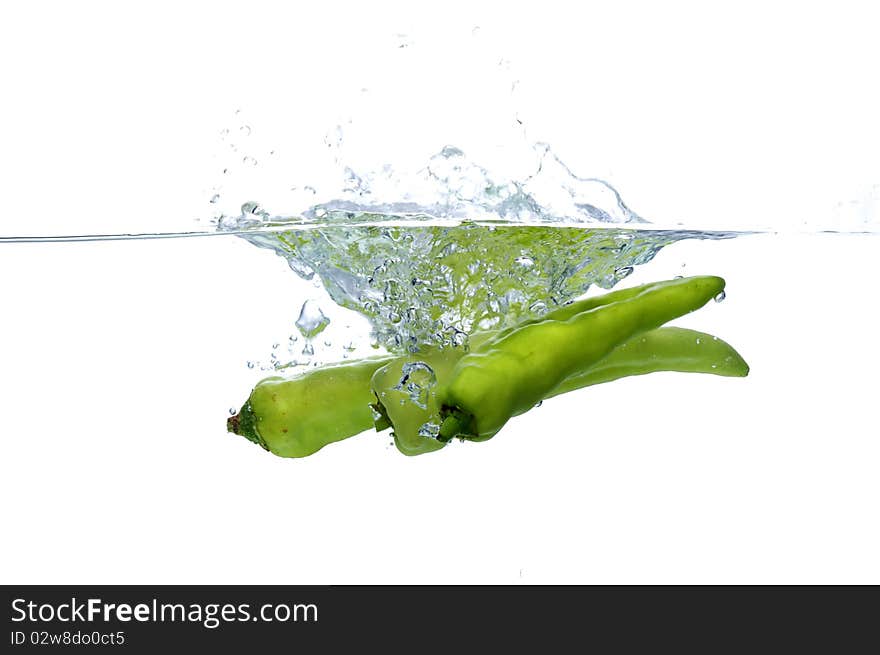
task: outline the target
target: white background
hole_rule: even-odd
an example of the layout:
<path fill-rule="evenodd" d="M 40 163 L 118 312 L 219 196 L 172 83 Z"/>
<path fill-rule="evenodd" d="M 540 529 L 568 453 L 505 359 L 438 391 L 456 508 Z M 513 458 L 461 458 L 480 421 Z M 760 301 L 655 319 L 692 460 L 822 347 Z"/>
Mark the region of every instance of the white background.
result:
<path fill-rule="evenodd" d="M 0 334 L 0 492 L 4 538 L 0 544 L 0 579 L 6 583 L 673 582 L 880 582 L 878 508 L 880 453 L 876 416 L 877 236 L 753 238 L 671 246 L 626 283 L 703 271 L 727 276 L 730 297 L 681 323 L 717 333 L 737 346 L 753 367 L 746 381 L 670 375 L 628 380 L 547 402 L 486 444 L 459 446 L 411 460 L 388 448 L 386 436 L 363 435 L 300 461 L 278 459 L 223 431 L 226 409 L 242 402 L 256 375 L 244 367 L 294 321 L 304 286 L 278 258 L 231 237 L 103 244 L 0 244 L 3 301 Z M 867 4 L 740 3 L 729 11 L 679 3 L 659 9 L 627 2 L 579 9 L 543 3 L 460 8 L 448 3 L 421 14 L 412 8 L 328 6 L 317 12 L 259 3 L 144 5 L 34 3 L 0 13 L 2 235 L 189 229 L 214 209 L 206 202 L 218 177 L 218 135 L 240 108 L 264 141 L 278 140 L 297 176 L 309 165 L 308 148 L 347 114 L 342 104 L 363 78 L 375 89 L 412 95 L 412 107 L 374 99 L 362 108 L 376 126 L 359 151 L 422 159 L 450 141 L 487 160 L 510 135 L 513 112 L 525 120 L 529 138 L 549 141 L 576 173 L 608 178 L 637 212 L 652 220 L 718 227 L 763 224 L 782 230 L 873 225 L 880 139 L 875 63 L 880 57 Z M 370 66 L 385 61 L 391 51 L 423 48 L 411 77 L 383 76 Z M 239 178 L 237 192 L 277 198 L 260 176 Z M 481 39 L 473 65 L 461 55 L 478 24 Z M 511 75 L 521 82 L 511 98 L 503 90 Z"/>

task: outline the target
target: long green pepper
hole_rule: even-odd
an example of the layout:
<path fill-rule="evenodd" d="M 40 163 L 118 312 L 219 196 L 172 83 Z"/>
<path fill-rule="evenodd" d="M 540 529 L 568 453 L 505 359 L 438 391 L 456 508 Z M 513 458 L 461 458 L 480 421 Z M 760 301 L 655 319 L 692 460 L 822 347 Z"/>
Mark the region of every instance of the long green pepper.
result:
<path fill-rule="evenodd" d="M 724 289 L 724 281 L 713 276 L 647 284 L 573 302 L 543 316 L 499 332 L 474 333 L 469 339 L 470 353 L 461 348 L 431 349 L 403 357 L 381 357 L 316 369 L 290 380 L 272 376 L 258 383 L 240 412 L 227 421 L 228 429 L 283 457 L 302 457 L 375 426 L 378 431 L 391 426 L 398 450 L 410 456 L 440 449 L 453 435 L 480 442 L 494 435 L 509 418 L 528 410 L 541 400 L 590 385 L 658 371 L 685 371 L 744 377 L 749 366 L 730 345 L 712 336 L 680 328 L 650 328 L 697 308 Z M 467 409 L 477 399 L 479 414 Z M 484 393 L 489 387 L 497 394 L 493 400 Z"/>
<path fill-rule="evenodd" d="M 264 379 L 256 385 L 240 412 L 227 420 L 227 431 L 243 436 L 277 455 L 285 457 L 304 457 L 331 443 L 345 439 L 375 427 L 381 431 L 390 425 L 376 421 L 370 408 L 375 399 L 370 388 L 372 376 L 379 368 L 385 371 L 382 379 L 395 380 L 388 384 L 388 393 L 394 393 L 393 386 L 400 380 L 403 364 L 428 359 L 444 379 L 454 364 L 464 353 L 464 349 L 446 349 L 442 351 L 427 349 L 416 356 L 374 358 L 319 368 L 290 379 L 275 376 Z M 614 299 L 632 296 L 641 286 L 573 302 L 547 314 L 545 318 L 561 320 Z M 438 449 L 442 444 L 419 437 L 414 448 L 419 453 Z M 471 335 L 471 347 L 477 347 L 498 334 L 493 331 Z M 397 423 L 408 424 L 405 412 L 391 412 L 402 414 Z M 410 432 L 399 429 L 394 434 Z M 418 426 L 411 432 L 418 433 Z"/>
<path fill-rule="evenodd" d="M 567 378 L 584 371 L 610 353 L 617 345 L 633 336 L 654 329 L 675 318 L 696 310 L 723 291 L 726 282 L 714 275 L 679 279 L 648 285 L 634 295 L 584 311 L 562 321 L 546 320 L 525 325 L 488 342 L 477 351 L 467 354 L 458 361 L 448 381 L 438 393 L 441 399 L 441 420 L 439 439 L 446 441 L 458 437 L 474 440 L 484 440 L 496 434 L 511 417 L 526 411 L 541 401 Z"/>
<path fill-rule="evenodd" d="M 733 347 L 717 337 L 688 329 L 672 327 L 662 327 L 632 338 L 616 347 L 611 353 L 591 367 L 565 380 L 547 395 L 544 400 L 579 389 L 628 377 L 658 372 L 689 372 L 731 377 L 745 377 L 750 368 Z M 376 428 L 380 430 L 391 424 L 395 445 L 404 455 L 417 455 L 440 450 L 448 442 L 437 439 L 440 425 L 440 403 L 435 389 L 428 389 L 424 403 L 415 403 L 408 391 L 403 370 L 405 363 L 423 363 L 433 368 L 439 380 L 449 375 L 458 359 L 449 351 L 428 357 L 414 357 L 395 360 L 378 369 L 373 377 L 372 385 L 376 400 L 373 406 L 378 416 Z"/>
<path fill-rule="evenodd" d="M 291 379 L 275 376 L 264 379 L 257 384 L 239 413 L 227 420 L 228 431 L 241 435 L 282 457 L 304 457 L 329 444 L 363 432 L 374 425 L 374 417 L 370 407 L 373 397 L 370 387 L 370 381 L 375 371 L 393 358 L 386 357 L 366 359 L 352 363 L 322 367 Z"/>

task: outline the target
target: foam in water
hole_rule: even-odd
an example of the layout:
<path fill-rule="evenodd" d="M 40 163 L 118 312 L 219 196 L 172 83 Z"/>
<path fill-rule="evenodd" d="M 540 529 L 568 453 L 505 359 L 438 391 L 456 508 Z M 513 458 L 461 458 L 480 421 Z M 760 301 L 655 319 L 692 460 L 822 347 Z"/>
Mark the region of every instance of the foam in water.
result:
<path fill-rule="evenodd" d="M 414 351 L 423 346 L 463 346 L 473 330 L 507 327 L 529 317 L 538 316 L 585 293 L 593 284 L 608 290 L 668 244 L 684 238 L 722 236 L 695 232 L 646 230 L 647 222 L 626 206 L 614 188 L 599 179 L 576 177 L 545 144 L 535 145 L 536 169 L 522 180 L 498 180 L 455 147 L 446 146 L 419 170 L 407 174 L 388 167 L 361 175 L 345 167 L 345 180 L 338 198 L 308 207 L 293 217 L 272 216 L 255 202 L 245 203 L 240 216 L 221 220 L 219 229 L 237 231 L 244 238 L 285 258 L 293 271 L 305 280 L 318 278 L 333 301 L 370 319 L 375 343 L 392 352 Z M 304 354 L 313 354 L 308 342 Z"/>

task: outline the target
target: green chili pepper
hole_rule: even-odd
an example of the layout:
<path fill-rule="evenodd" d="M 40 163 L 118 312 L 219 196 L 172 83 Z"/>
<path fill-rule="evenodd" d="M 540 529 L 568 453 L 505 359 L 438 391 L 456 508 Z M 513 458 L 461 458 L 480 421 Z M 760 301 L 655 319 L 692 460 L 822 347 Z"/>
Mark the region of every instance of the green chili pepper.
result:
<path fill-rule="evenodd" d="M 374 427 L 374 417 L 370 407 L 373 397 L 369 383 L 374 372 L 393 358 L 384 357 L 367 359 L 355 362 L 318 368 L 291 379 L 271 377 L 259 382 L 238 414 L 228 419 L 227 426 L 229 431 L 245 437 L 277 455 L 285 457 L 304 457 L 312 454 L 326 445 L 360 433 Z"/>
<path fill-rule="evenodd" d="M 449 381 L 438 392 L 441 402 L 441 424 L 438 438 L 445 441 L 457 436 L 473 440 L 489 439 L 512 417 L 533 407 L 568 378 L 586 371 L 620 344 L 635 335 L 654 329 L 677 317 L 698 309 L 724 289 L 724 280 L 713 275 L 673 280 L 647 285 L 633 295 L 580 312 L 564 321 L 544 320 L 505 332 L 460 359 L 451 373 Z"/>
<path fill-rule="evenodd" d="M 518 329 L 547 320 L 565 321 L 580 313 L 599 307 L 631 298 L 662 283 L 653 282 L 629 288 L 617 290 L 600 295 L 573 301 L 559 307 L 539 317 L 529 319 L 500 331 L 492 331 L 478 332 L 469 337 L 468 344 L 471 351 L 481 350 L 489 344 L 503 338 Z"/>
<path fill-rule="evenodd" d="M 721 339 L 708 334 L 678 327 L 662 327 L 632 338 L 616 347 L 610 354 L 588 369 L 565 380 L 544 398 L 550 398 L 579 389 L 628 377 L 666 371 L 703 373 L 731 377 L 745 377 L 750 368 L 736 350 Z M 392 361 L 376 371 L 371 382 L 377 398 L 374 408 L 382 422 L 377 421 L 377 430 L 391 424 L 396 445 L 403 454 L 416 455 L 438 450 L 448 443 L 436 438 L 440 422 L 440 409 L 435 387 L 429 389 L 426 403 L 414 404 L 403 383 L 403 359 Z M 440 360 L 435 356 L 421 361 L 433 367 L 441 380 L 450 373 L 458 358 L 455 352 L 447 351 Z M 410 357 L 412 363 L 420 360 Z"/>
<path fill-rule="evenodd" d="M 444 447 L 445 443 L 434 438 L 439 427 L 440 406 L 436 394 L 437 379 L 446 379 L 463 353 L 462 349 L 445 348 L 396 359 L 378 369 L 373 376 L 371 382 L 375 402 L 372 406 L 376 413 L 376 429 L 380 430 L 387 426 L 392 427 L 395 444 L 399 451 L 407 455 L 416 455 L 434 451 Z"/>
<path fill-rule="evenodd" d="M 689 372 L 710 374 L 729 377 L 746 377 L 750 367 L 734 348 L 719 338 L 708 334 L 678 327 L 662 327 L 633 338 L 619 345 L 606 357 L 582 373 L 571 376 L 545 397 L 550 398 L 574 390 L 623 378 L 658 372 Z"/>
<path fill-rule="evenodd" d="M 458 360 L 467 353 L 461 349 L 431 350 L 393 360 L 377 370 L 371 382 L 376 401 L 372 406 L 378 417 L 375 426 L 378 431 L 393 426 L 393 437 L 398 450 L 407 455 L 416 455 L 435 451 L 443 447 L 446 443 L 435 438 L 440 425 L 436 380 L 447 379 Z M 559 307 L 540 318 L 530 319 L 514 327 L 499 332 L 493 331 L 479 332 L 469 336 L 468 345 L 471 352 L 478 351 L 488 344 L 523 326 L 546 320 L 565 320 L 581 312 L 632 297 L 653 286 L 653 283 L 637 287 L 619 290 L 594 297 L 578 300 Z M 413 373 L 432 378 L 421 383 L 411 378 Z M 415 395 L 424 396 L 420 400 Z"/>
<path fill-rule="evenodd" d="M 387 393 L 398 393 L 393 387 L 401 378 L 405 364 L 427 359 L 442 377 L 446 377 L 456 361 L 465 353 L 463 349 L 446 349 L 441 352 L 428 349 L 420 354 L 401 358 L 385 357 L 320 368 L 290 379 L 274 376 L 259 382 L 238 414 L 227 420 L 227 430 L 245 437 L 277 455 L 288 457 L 304 457 L 331 443 L 353 436 L 374 427 L 380 430 L 390 426 L 375 420 L 369 405 L 375 400 L 370 388 L 370 379 L 376 370 L 388 366 L 384 376 L 390 383 L 380 382 L 378 387 L 387 388 Z M 641 286 L 571 303 L 548 313 L 547 318 L 564 318 L 607 301 L 608 298 L 620 298 L 631 295 Z M 419 451 L 440 447 L 434 439 L 425 447 L 425 440 L 418 436 L 418 428 L 427 421 L 423 421 L 412 430 L 397 429 L 396 435 L 413 435 L 414 448 Z M 498 334 L 494 331 L 471 335 L 471 345 L 481 344 Z M 418 419 L 405 419 L 396 406 L 392 412 L 401 426 Z M 405 437 L 397 444 L 405 450 L 407 441 Z M 433 409 L 435 394 L 432 389 L 430 396 Z"/>
<path fill-rule="evenodd" d="M 244 436 L 279 456 L 301 457 L 314 453 L 325 445 L 353 436 L 374 426 L 378 431 L 393 425 L 395 442 L 399 450 L 409 456 L 434 451 L 444 446 L 441 424 L 449 430 L 449 408 L 439 401 L 437 379 L 450 380 L 465 350 L 464 349 L 427 349 L 413 356 L 376 358 L 316 369 L 294 379 L 268 378 L 257 384 L 240 413 L 227 421 L 228 430 Z M 543 397 L 550 397 L 582 387 L 630 376 L 665 370 L 702 372 L 723 375 L 746 375 L 749 367 L 727 343 L 709 335 L 678 328 L 661 328 L 623 342 L 592 366 L 577 366 L 576 371 Z M 566 322 L 590 311 L 646 296 L 656 305 L 658 291 L 683 284 L 679 281 L 648 284 L 570 303 L 545 315 L 500 332 L 476 333 L 469 340 L 472 355 L 491 353 L 501 344 L 518 342 L 514 334 L 529 328 L 534 338 L 536 327 L 549 322 Z M 691 287 L 707 286 L 710 298 L 724 287 L 720 278 L 699 278 L 686 284 Z M 466 435 L 470 440 L 485 440 L 496 432 Z M 531 405 L 515 409 L 511 416 L 530 409 Z M 691 309 L 675 310 L 678 315 L 702 305 L 705 299 Z M 446 423 L 442 423 L 441 412 L 445 414 Z"/>

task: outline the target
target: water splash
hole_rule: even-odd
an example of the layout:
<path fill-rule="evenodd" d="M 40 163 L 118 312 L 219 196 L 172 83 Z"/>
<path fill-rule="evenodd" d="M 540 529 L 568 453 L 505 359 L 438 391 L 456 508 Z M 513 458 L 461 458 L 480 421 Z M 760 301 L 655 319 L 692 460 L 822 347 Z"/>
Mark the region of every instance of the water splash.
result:
<path fill-rule="evenodd" d="M 684 238 L 722 236 L 691 232 L 650 230 L 649 223 L 627 207 L 616 190 L 600 179 L 577 177 L 544 143 L 534 146 L 535 166 L 523 179 L 501 179 L 466 157 L 460 149 L 448 145 L 413 172 L 400 171 L 386 165 L 377 171 L 357 172 L 345 166 L 342 190 L 336 199 L 309 206 L 292 217 L 272 216 L 255 202 L 245 203 L 240 217 L 219 222 L 220 230 L 233 230 L 257 246 L 270 249 L 286 259 L 291 269 L 305 280 L 319 280 L 333 301 L 370 319 L 375 343 L 391 351 L 414 351 L 425 345 L 463 346 L 473 330 L 507 327 L 525 318 L 540 315 L 585 293 L 593 285 L 608 289 L 633 272 L 633 267 L 650 261 L 662 247 Z"/>
<path fill-rule="evenodd" d="M 400 391 L 405 390 L 409 395 L 409 401 L 422 409 L 427 409 L 430 391 L 437 385 L 437 379 L 434 370 L 425 362 L 408 362 L 402 366 L 402 375 L 394 390 Z"/>
<path fill-rule="evenodd" d="M 344 182 L 337 197 L 306 209 L 301 214 L 300 223 L 314 223 L 343 219 L 352 214 L 410 216 L 492 222 L 589 223 L 611 224 L 648 223 L 626 205 L 615 189 L 599 178 L 579 178 L 559 159 L 547 144 L 540 143 L 533 146 L 534 171 L 521 179 L 498 178 L 453 146 L 446 146 L 428 160 L 427 165 L 412 171 L 401 171 L 387 165 L 376 171 L 358 173 L 347 167 L 343 168 Z"/>

